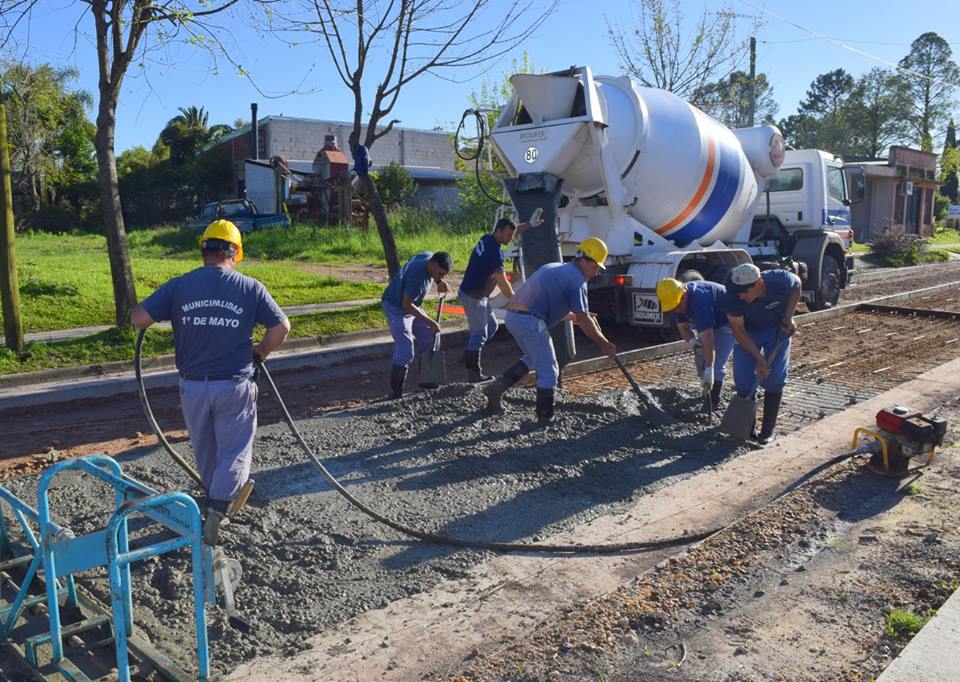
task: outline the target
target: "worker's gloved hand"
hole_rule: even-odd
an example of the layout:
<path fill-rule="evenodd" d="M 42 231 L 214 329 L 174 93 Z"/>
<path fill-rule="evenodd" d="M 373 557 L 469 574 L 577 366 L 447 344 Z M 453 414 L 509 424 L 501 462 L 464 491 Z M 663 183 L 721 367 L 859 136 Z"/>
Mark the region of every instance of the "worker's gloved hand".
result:
<path fill-rule="evenodd" d="M 715 374 L 713 366 L 704 366 L 701 377 L 701 381 L 704 391 L 709 391 L 713 388 Z"/>
<path fill-rule="evenodd" d="M 692 350 L 697 351 L 697 349 L 702 349 L 702 342 L 696 337 L 691 336 L 691 337 L 685 340 L 685 341 Z"/>
<path fill-rule="evenodd" d="M 537 227 L 543 223 L 542 215 L 543 213 L 543 209 L 539 207 L 532 212 L 531 216 L 527 222 L 533 228 Z"/>

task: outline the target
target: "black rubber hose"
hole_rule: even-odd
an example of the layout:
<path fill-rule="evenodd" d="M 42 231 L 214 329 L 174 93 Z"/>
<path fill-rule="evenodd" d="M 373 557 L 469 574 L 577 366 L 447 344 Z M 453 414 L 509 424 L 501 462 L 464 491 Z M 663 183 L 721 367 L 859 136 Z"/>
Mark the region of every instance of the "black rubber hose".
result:
<path fill-rule="evenodd" d="M 289 412 L 265 364 L 258 363 L 259 369 L 277 400 L 287 424 L 303 450 L 333 488 L 353 506 L 372 519 L 405 535 L 438 545 L 503 552 L 534 552 L 554 554 L 606 554 L 645 551 L 689 544 L 703 540 L 721 531 L 725 528 L 719 527 L 708 531 L 654 540 L 589 545 L 581 544 L 550 544 L 487 542 L 447 536 L 415 529 L 400 523 L 374 510 L 351 494 L 328 470 L 306 442 Z M 161 432 L 150 407 L 141 373 L 142 345 L 145 331 L 141 331 L 137 343 L 135 357 L 135 370 L 140 396 L 148 422 L 162 445 L 178 464 L 202 486 L 199 475 L 172 447 Z M 773 498 L 769 505 L 800 486 L 821 471 L 846 459 L 864 453 L 861 449 L 835 457 L 812 470 L 790 485 Z"/>
<path fill-rule="evenodd" d="M 266 379 L 281 408 L 285 420 L 302 449 L 334 489 L 352 505 L 371 518 L 401 533 L 420 540 L 446 546 L 506 552 L 579 553 L 617 553 L 648 550 L 688 544 L 702 540 L 723 529 L 718 528 L 705 532 L 657 540 L 593 545 L 563 545 L 487 542 L 451 537 L 419 530 L 406 526 L 374 510 L 352 495 L 327 469 L 305 441 L 289 412 L 266 366 L 261 363 L 259 367 L 261 375 Z M 180 467 L 203 487 L 199 475 L 172 447 L 164 436 L 152 412 L 146 392 L 142 374 L 142 344 L 146 332 L 142 329 L 137 341 L 134 363 L 139 393 L 147 420 L 162 446 Z"/>
<path fill-rule="evenodd" d="M 484 187 L 480 168 L 482 160 L 482 154 L 487 134 L 486 129 L 486 122 L 483 112 L 475 109 L 466 109 L 463 114 L 455 134 L 455 152 L 460 159 L 466 162 L 475 161 L 474 167 L 477 184 L 480 191 L 488 200 L 499 205 L 508 207 L 513 205 L 490 195 Z M 478 134 L 478 140 L 476 152 L 468 155 L 461 153 L 459 144 L 460 134 L 469 115 L 475 116 Z"/>
<path fill-rule="evenodd" d="M 140 400 L 147 420 L 161 445 L 178 465 L 203 489 L 206 489 L 199 474 L 183 457 L 176 452 L 166 438 L 159 426 L 155 418 L 146 393 L 145 385 L 142 374 L 142 347 L 146 331 L 145 329 L 139 332 L 136 344 L 134 366 Z"/>

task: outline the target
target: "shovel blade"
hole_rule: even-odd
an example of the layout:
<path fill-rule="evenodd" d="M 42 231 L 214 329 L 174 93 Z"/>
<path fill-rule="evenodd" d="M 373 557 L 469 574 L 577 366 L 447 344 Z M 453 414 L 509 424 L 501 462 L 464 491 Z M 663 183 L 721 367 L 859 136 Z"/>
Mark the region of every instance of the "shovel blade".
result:
<path fill-rule="evenodd" d="M 753 398 L 734 395 L 731 399 L 718 430 L 740 440 L 748 440 L 751 436 L 756 425 L 757 411 L 757 401 Z"/>
<path fill-rule="evenodd" d="M 435 384 L 439 385 L 445 383 L 446 379 L 445 366 L 446 368 L 444 351 L 427 350 L 421 354 L 420 365 L 420 383 Z"/>

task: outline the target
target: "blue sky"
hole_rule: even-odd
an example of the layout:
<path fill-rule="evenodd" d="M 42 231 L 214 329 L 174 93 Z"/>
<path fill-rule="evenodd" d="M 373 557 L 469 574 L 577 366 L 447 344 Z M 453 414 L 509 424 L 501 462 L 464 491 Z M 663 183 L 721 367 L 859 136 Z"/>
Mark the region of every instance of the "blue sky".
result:
<path fill-rule="evenodd" d="M 184 44 L 152 55 L 144 70 L 131 67 L 118 110 L 117 151 L 137 145 L 152 146 L 166 121 L 177 113 L 177 107 L 202 106 L 210 113 L 210 123 L 232 123 L 237 117 L 249 118 L 249 104 L 257 100 L 261 116 L 279 115 L 348 120 L 352 117 L 352 98 L 331 67 L 325 47 L 317 43 L 291 46 L 261 34 L 239 20 L 229 22 L 236 42 L 230 51 L 262 90 L 277 93 L 298 90 L 302 93 L 269 99 L 258 93 L 253 84 L 222 60 L 218 73 L 211 73 L 211 59 L 205 51 Z M 953 47 L 955 60 L 960 62 L 960 2 L 944 2 L 921 9 L 888 0 L 803 0 L 733 0 L 734 11 L 751 16 L 763 16 L 764 23 L 758 34 L 758 70 L 768 74 L 782 116 L 793 113 L 815 76 L 840 67 L 857 76 L 882 62 L 813 35 L 770 14 L 774 14 L 885 61 L 895 63 L 908 52 L 910 42 L 925 31 L 936 31 Z M 457 73 L 460 83 L 424 76 L 402 93 L 394 114 L 406 126 L 422 128 L 448 127 L 458 121 L 470 92 L 479 89 L 483 76 L 497 80 L 525 50 L 538 68 L 558 69 L 573 65 L 590 65 L 596 73 L 619 74 L 622 70 L 607 35 L 607 21 L 630 21 L 630 0 L 561 0 L 557 11 L 512 54 L 473 72 Z M 73 66 L 80 72 L 79 85 L 95 94 L 97 79 L 92 19 L 80 13 L 85 4 L 69 0 L 42 0 L 29 26 L 24 25 L 19 37 L 19 54 L 31 61 Z M 680 1 L 691 21 L 706 9 L 720 9 L 723 3 L 714 0 Z"/>

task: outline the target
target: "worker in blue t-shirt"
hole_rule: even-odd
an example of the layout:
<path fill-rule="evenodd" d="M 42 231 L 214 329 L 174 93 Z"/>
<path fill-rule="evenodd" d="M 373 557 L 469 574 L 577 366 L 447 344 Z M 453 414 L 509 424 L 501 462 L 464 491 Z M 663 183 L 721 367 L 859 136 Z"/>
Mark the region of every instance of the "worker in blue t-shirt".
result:
<path fill-rule="evenodd" d="M 798 275 L 782 269 L 768 270 L 762 273 L 754 264 L 741 264 L 732 270 L 726 284 L 727 294 L 726 304 L 728 318 L 737 343 L 734 353 L 734 377 L 737 393 L 742 397 L 750 397 L 759 385 L 764 388 L 764 399 L 762 425 L 756 440 L 765 445 L 774 439 L 774 431 L 788 372 L 791 343 L 790 337 L 796 330 L 794 314 L 802 292 L 802 284 Z M 775 358 L 768 360 L 776 347 L 783 340 L 783 344 Z"/>
<path fill-rule="evenodd" d="M 502 394 L 534 368 L 537 376 L 536 413 L 539 426 L 547 424 L 553 420 L 555 391 L 559 376 L 559 369 L 550 332 L 551 327 L 564 321 L 574 322 L 599 346 L 604 355 L 613 358 L 616 354 L 616 346 L 606 339 L 595 319 L 588 311 L 587 283 L 604 265 L 608 252 L 605 243 L 596 237 L 589 237 L 580 243 L 580 251 L 573 261 L 566 263 L 549 263 L 540 267 L 518 290 L 509 305 L 504 323 L 523 351 L 522 358 L 506 370 L 502 376 L 484 388 L 488 401 L 488 409 L 495 411 L 502 410 Z"/>
<path fill-rule="evenodd" d="M 703 365 L 700 378 L 705 391 L 709 392 L 712 406 L 716 406 L 719 402 L 726 371 L 725 366 L 733 350 L 735 338 L 729 324 L 726 311 L 726 290 L 723 285 L 706 281 L 695 281 L 684 283 L 672 278 L 667 278 L 658 283 L 656 291 L 664 314 L 673 311 L 679 335 L 698 353 L 702 353 Z M 691 324 L 696 333 L 691 330 Z"/>
<path fill-rule="evenodd" d="M 463 360 L 468 372 L 468 380 L 472 383 L 484 382 L 493 378 L 483 374 L 481 367 L 481 350 L 486 341 L 496 333 L 498 325 L 489 297 L 496 286 L 508 300 L 513 298 L 514 291 L 505 273 L 503 252 L 501 247 L 509 244 L 515 235 L 542 224 L 542 208 L 537 208 L 528 222 L 517 224 L 507 218 L 500 218 L 491 233 L 483 236 L 472 251 L 459 289 L 458 296 L 465 310 L 469 328 L 467 342 Z"/>
<path fill-rule="evenodd" d="M 401 398 L 409 365 L 412 361 L 416 351 L 421 351 L 432 347 L 436 335 L 440 333 L 439 324 L 426 313 L 421 306 L 425 297 L 435 282 L 441 295 L 449 290 L 443 279 L 452 269 L 452 259 L 447 252 L 427 252 L 418 253 L 404 264 L 386 288 L 382 296 L 382 305 L 394 343 L 393 363 L 390 382 L 392 399 Z M 427 387 L 424 383 L 424 388 L 436 388 L 435 384 Z"/>
<path fill-rule="evenodd" d="M 217 219 L 209 225 L 199 239 L 204 265 L 165 283 L 132 311 L 131 320 L 134 327 L 142 330 L 159 321 L 169 320 L 173 329 L 176 365 L 178 370 L 181 405 L 199 473 L 207 493 L 206 508 L 222 515 L 226 515 L 231 503 L 248 481 L 257 421 L 257 390 L 253 361 L 262 361 L 286 339 L 290 329 L 290 322 L 261 282 L 235 271 L 236 264 L 243 259 L 241 235 L 233 222 Z M 253 345 L 252 332 L 255 324 L 262 324 L 266 330 L 260 342 Z"/>

